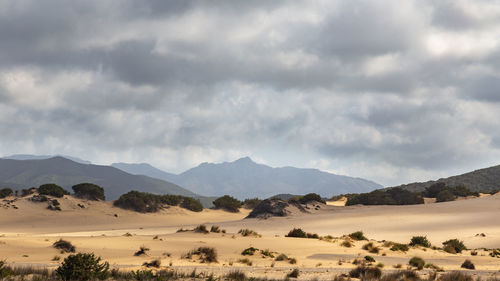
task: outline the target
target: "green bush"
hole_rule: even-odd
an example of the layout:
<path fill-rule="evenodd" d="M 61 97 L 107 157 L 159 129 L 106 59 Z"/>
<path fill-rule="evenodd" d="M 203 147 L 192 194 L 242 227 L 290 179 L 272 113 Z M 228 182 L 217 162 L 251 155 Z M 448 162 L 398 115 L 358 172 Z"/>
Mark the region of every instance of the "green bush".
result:
<path fill-rule="evenodd" d="M 378 254 L 380 250 L 380 248 L 374 245 L 373 242 L 370 242 L 362 246 L 362 249 L 365 250 L 369 251 L 371 253 Z"/>
<path fill-rule="evenodd" d="M 61 239 L 57 240 L 59 241 L 54 242 L 52 246 L 57 249 L 61 250 L 68 253 L 72 252 L 73 254 L 75 251 L 75 247 L 71 242 Z"/>
<path fill-rule="evenodd" d="M 203 206 L 200 202 L 200 201 L 190 197 L 183 197 L 182 203 L 180 204 L 180 208 L 181 207 L 194 212 L 200 212 L 203 210 Z"/>
<path fill-rule="evenodd" d="M 362 266 L 358 266 L 358 267 L 353 269 L 349 272 L 349 276 L 353 278 L 359 278 L 362 280 L 377 280 L 381 277 L 382 273 L 382 271 L 377 267 L 367 267 L 363 265 Z"/>
<path fill-rule="evenodd" d="M 252 198 L 250 199 L 245 199 L 243 202 L 243 207 L 247 209 L 253 209 L 263 200 L 261 200 L 257 198 Z"/>
<path fill-rule="evenodd" d="M 456 254 L 456 253 L 460 253 L 464 250 L 468 250 L 467 249 L 463 242 L 457 239 L 451 239 L 441 243 L 444 245 L 443 250 L 444 250 L 449 253 Z"/>
<path fill-rule="evenodd" d="M 365 237 L 363 232 L 361 231 L 357 231 L 355 232 L 354 232 L 348 235 L 351 239 L 359 241 L 363 240 L 367 240 L 369 239 Z"/>
<path fill-rule="evenodd" d="M 63 263 L 56 269 L 56 273 L 61 279 L 65 281 L 74 280 L 84 281 L 97 279 L 104 280 L 108 278 L 109 274 L 109 262 L 100 263 L 102 258 L 97 257 L 93 254 L 83 253 L 79 253 L 75 255 L 71 255 L 64 259 Z"/>
<path fill-rule="evenodd" d="M 302 229 L 298 228 L 295 228 L 290 231 L 289 232 L 285 237 L 306 238 L 318 239 L 319 237 L 319 235 L 318 234 L 308 233 L 304 232 Z"/>
<path fill-rule="evenodd" d="M 450 191 L 446 189 L 441 191 L 436 195 L 436 202 L 443 202 L 454 201 L 456 198 L 456 196 Z"/>
<path fill-rule="evenodd" d="M 213 201 L 214 207 L 216 209 L 222 209 L 231 212 L 239 212 L 239 208 L 241 208 L 242 204 L 242 202 L 233 197 L 232 197 L 228 195 L 223 195 L 225 196 L 220 197 Z"/>
<path fill-rule="evenodd" d="M 0 261 L 0 280 L 6 279 L 13 274 L 13 269 L 8 266 L 6 266 L 6 262 L 1 260 Z"/>
<path fill-rule="evenodd" d="M 375 262 L 375 259 L 371 256 L 365 256 L 364 259 L 368 262 Z"/>
<path fill-rule="evenodd" d="M 39 194 L 52 196 L 60 198 L 64 196 L 65 195 L 69 195 L 70 193 L 61 187 L 57 185 L 52 183 L 53 184 L 47 184 L 41 185 L 38 189 Z"/>
<path fill-rule="evenodd" d="M 365 205 L 406 205 L 423 204 L 424 202 L 423 197 L 419 194 L 408 191 L 401 188 L 392 188 L 387 190 L 376 190 L 369 193 L 353 194 L 347 196 L 348 199 L 346 203 L 347 206 L 360 204 Z"/>
<path fill-rule="evenodd" d="M 392 251 L 398 251 L 407 252 L 409 250 L 409 246 L 407 244 L 397 243 L 393 243 L 392 247 L 389 249 Z"/>
<path fill-rule="evenodd" d="M 190 259 L 195 255 L 199 256 L 200 261 L 203 263 L 212 263 L 212 262 L 216 263 L 217 261 L 217 252 L 215 248 L 205 247 L 200 247 L 198 248 L 193 250 L 182 256 L 182 258 Z"/>
<path fill-rule="evenodd" d="M 431 243 L 428 240 L 426 236 L 413 236 L 409 244 L 411 246 L 422 246 L 427 248 L 431 247 Z"/>
<path fill-rule="evenodd" d="M 257 249 L 253 247 L 249 247 L 251 248 L 244 249 L 241 254 L 242 255 L 254 255 L 254 253 L 259 249 Z"/>
<path fill-rule="evenodd" d="M 312 202 L 316 202 L 325 203 L 325 202 L 321 197 L 321 196 L 315 193 L 310 193 L 303 196 L 298 199 L 298 202 L 302 204 L 306 204 Z"/>
<path fill-rule="evenodd" d="M 171 206 L 177 206 L 181 204 L 184 196 L 167 194 L 168 195 L 161 195 L 160 197 L 160 201 L 163 205 L 164 204 Z"/>
<path fill-rule="evenodd" d="M 13 190 L 10 188 L 2 188 L 4 189 L 0 189 L 0 198 L 4 198 L 8 196 L 11 196 L 13 194 Z"/>
<path fill-rule="evenodd" d="M 144 213 L 151 212 L 157 212 L 161 207 L 159 196 L 152 194 L 133 190 L 129 192 L 120 196 L 119 199 L 114 202 L 114 205 L 121 208 L 135 211 Z"/>
<path fill-rule="evenodd" d="M 98 200 L 105 200 L 105 196 L 103 188 L 95 184 L 89 183 L 82 183 L 72 186 L 72 188 L 76 197 L 91 200 L 97 201 Z"/>
<path fill-rule="evenodd" d="M 412 257 L 409 261 L 408 265 L 415 267 L 419 270 L 423 269 L 425 265 L 425 261 L 422 258 L 418 257 Z"/>
<path fill-rule="evenodd" d="M 468 260 L 465 260 L 461 266 L 461 268 L 465 268 L 467 269 L 474 270 L 475 268 L 475 266 L 471 261 L 467 259 Z"/>

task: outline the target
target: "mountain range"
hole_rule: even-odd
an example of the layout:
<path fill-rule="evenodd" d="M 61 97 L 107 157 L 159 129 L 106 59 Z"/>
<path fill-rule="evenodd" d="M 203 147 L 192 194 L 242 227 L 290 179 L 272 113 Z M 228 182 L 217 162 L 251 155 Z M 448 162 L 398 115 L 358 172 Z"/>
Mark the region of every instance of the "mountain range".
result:
<path fill-rule="evenodd" d="M 232 162 L 216 163 L 203 163 L 178 175 L 162 171 L 148 164 L 138 164 L 116 163 L 111 165 L 132 174 L 141 174 L 171 182 L 184 187 L 198 194 L 214 196 L 221 196 L 227 194 L 241 199 L 258 197 L 265 198 L 281 193 L 304 194 L 313 192 L 325 197 L 330 197 L 337 194 L 366 192 L 383 187 L 377 183 L 363 179 L 337 175 L 314 169 L 306 169 L 290 167 L 275 168 L 256 163 L 247 156 Z"/>
<path fill-rule="evenodd" d="M 158 179 L 142 175 L 132 175 L 114 167 L 79 163 L 60 156 L 50 158 L 30 160 L 0 159 L 0 187 L 10 187 L 16 189 L 36 187 L 46 183 L 56 183 L 71 192 L 71 186 L 79 183 L 88 182 L 100 185 L 104 188 L 106 197 L 109 200 L 117 199 L 120 195 L 134 189 L 141 191 L 162 194 L 175 194 L 196 197 L 200 196 L 175 184 Z"/>

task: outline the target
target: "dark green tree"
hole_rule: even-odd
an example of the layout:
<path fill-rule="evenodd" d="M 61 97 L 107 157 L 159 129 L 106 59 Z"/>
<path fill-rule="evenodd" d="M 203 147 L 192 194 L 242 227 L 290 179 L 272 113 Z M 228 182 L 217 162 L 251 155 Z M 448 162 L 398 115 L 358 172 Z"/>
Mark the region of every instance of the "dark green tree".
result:
<path fill-rule="evenodd" d="M 105 196 L 103 188 L 95 184 L 89 183 L 82 183 L 72 186 L 72 188 L 76 197 L 91 200 L 97 201 L 98 200 L 105 200 Z"/>
<path fill-rule="evenodd" d="M 56 269 L 56 273 L 62 280 L 67 281 L 74 280 L 83 281 L 99 279 L 103 280 L 109 277 L 109 263 L 107 262 L 101 263 L 101 258 L 96 256 L 92 253 L 79 253 L 77 254 L 71 255 L 64 259 L 63 263 Z"/>
<path fill-rule="evenodd" d="M 38 189 L 39 194 L 48 195 L 60 198 L 64 196 L 65 195 L 69 195 L 70 193 L 58 185 L 53 183 L 49 183 L 51 184 L 47 184 L 41 185 Z"/>

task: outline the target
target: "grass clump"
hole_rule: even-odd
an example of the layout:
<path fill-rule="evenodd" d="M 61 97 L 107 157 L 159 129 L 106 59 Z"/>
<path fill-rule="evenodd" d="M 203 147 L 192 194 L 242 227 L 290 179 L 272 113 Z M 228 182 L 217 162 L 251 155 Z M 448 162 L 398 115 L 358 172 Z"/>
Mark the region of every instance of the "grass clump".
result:
<path fill-rule="evenodd" d="M 471 260 L 468 259 L 466 260 L 462 263 L 461 268 L 463 268 L 473 270 L 475 269 L 475 265 L 473 264 Z"/>
<path fill-rule="evenodd" d="M 255 253 L 258 249 L 253 247 L 249 247 L 249 248 L 244 249 L 241 254 L 241 255 L 245 256 L 246 255 L 254 255 Z"/>
<path fill-rule="evenodd" d="M 374 245 L 373 242 L 370 242 L 362 246 L 362 249 L 365 250 L 369 251 L 371 253 L 378 254 L 380 252 L 380 248 Z"/>
<path fill-rule="evenodd" d="M 202 225 L 199 225 L 193 229 L 194 232 L 199 233 L 208 234 L 209 232 L 209 231 L 206 226 L 207 225 L 200 224 Z"/>
<path fill-rule="evenodd" d="M 409 244 L 411 246 L 420 246 L 428 248 L 431 247 L 431 243 L 429 241 L 426 236 L 413 236 Z"/>
<path fill-rule="evenodd" d="M 389 249 L 392 251 L 396 251 L 407 252 L 409 250 L 409 246 L 407 244 L 397 243 L 393 243 L 392 247 Z"/>
<path fill-rule="evenodd" d="M 191 259 L 194 255 L 199 256 L 199 260 L 203 263 L 214 263 L 218 262 L 217 257 L 217 252 L 215 248 L 209 247 L 200 247 L 198 248 L 193 250 L 182 256 L 182 258 L 189 259 Z"/>
<path fill-rule="evenodd" d="M 349 276 L 353 278 L 358 278 L 362 280 L 371 280 L 373 279 L 378 280 L 382 275 L 382 271 L 377 267 L 369 267 L 362 265 L 353 269 L 349 272 Z"/>
<path fill-rule="evenodd" d="M 242 206 L 242 202 L 235 198 L 228 195 L 223 195 L 225 196 L 220 197 L 213 201 L 214 207 L 216 209 L 220 209 L 225 210 L 231 212 L 239 212 L 239 208 L 243 207 Z"/>
<path fill-rule="evenodd" d="M 444 247 L 443 248 L 444 251 L 449 253 L 454 254 L 460 253 L 464 250 L 468 250 L 467 249 L 463 242 L 457 239 L 451 239 L 442 243 Z"/>
<path fill-rule="evenodd" d="M 368 238 L 363 235 L 365 234 L 361 231 L 355 231 L 357 232 L 350 233 L 348 236 L 352 239 L 358 241 L 364 240 L 368 240 Z"/>
<path fill-rule="evenodd" d="M 70 242 L 62 239 L 59 239 L 59 240 L 53 243 L 52 247 L 58 249 L 67 253 L 74 253 L 76 249 L 75 250 L 75 246 Z"/>
<path fill-rule="evenodd" d="M 244 264 L 249 265 L 247 266 L 251 266 L 253 265 L 252 261 L 247 258 L 242 258 L 244 259 L 239 259 L 238 262 Z"/>
<path fill-rule="evenodd" d="M 145 262 L 144 261 L 143 266 L 150 268 L 148 267 L 159 268 L 161 265 L 161 261 L 158 259 L 156 259 L 150 262 Z"/>
<path fill-rule="evenodd" d="M 221 231 L 220 227 L 218 226 L 212 225 L 210 231 L 210 232 L 215 233 L 220 233 Z"/>
<path fill-rule="evenodd" d="M 302 230 L 303 229 L 297 228 L 293 228 L 295 229 L 290 230 L 288 234 L 284 236 L 287 237 L 304 238 L 319 239 L 319 235 L 317 234 L 307 233 Z"/>
<path fill-rule="evenodd" d="M 353 247 L 353 243 L 349 240 L 344 240 L 341 244 L 341 246 L 346 247 L 348 248 Z"/>
<path fill-rule="evenodd" d="M 473 281 L 473 277 L 470 276 L 470 275 L 457 271 L 453 271 L 455 272 L 451 272 L 441 275 L 438 280 L 441 281 Z"/>
<path fill-rule="evenodd" d="M 104 280 L 108 278 L 109 274 L 109 263 L 107 262 L 101 263 L 101 258 L 96 256 L 92 253 L 80 253 L 68 256 L 56 270 L 56 274 L 63 280 L 79 280 L 83 281 L 99 279 L 100 280 Z"/>
<path fill-rule="evenodd" d="M 415 267 L 419 270 L 423 269 L 425 265 L 425 261 L 422 258 L 418 257 L 413 257 L 409 260 L 408 264 L 411 266 Z"/>
<path fill-rule="evenodd" d="M 370 262 L 375 262 L 375 259 L 371 256 L 366 256 L 364 257 L 365 261 Z"/>
<path fill-rule="evenodd" d="M 145 252 L 148 252 L 150 249 L 145 246 L 141 246 L 139 250 L 133 254 L 135 255 L 133 256 L 140 256 L 148 254 Z"/>
<path fill-rule="evenodd" d="M 255 231 L 248 229 L 240 229 L 238 232 L 238 234 L 240 234 L 244 237 L 261 237 L 261 235 Z"/>
<path fill-rule="evenodd" d="M 225 279 L 233 281 L 245 281 L 247 278 L 244 272 L 238 270 L 236 271 L 232 271 L 225 275 Z"/>
<path fill-rule="evenodd" d="M 260 251 L 263 257 L 267 257 L 274 258 L 274 256 L 273 252 L 272 252 L 268 249 L 264 249 L 266 250 L 262 250 Z"/>

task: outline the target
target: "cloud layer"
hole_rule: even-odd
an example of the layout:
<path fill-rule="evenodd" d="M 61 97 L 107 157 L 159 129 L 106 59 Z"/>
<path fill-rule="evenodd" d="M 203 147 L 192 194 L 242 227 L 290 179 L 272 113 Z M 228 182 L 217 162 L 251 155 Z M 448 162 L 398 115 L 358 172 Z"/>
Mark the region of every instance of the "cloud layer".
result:
<path fill-rule="evenodd" d="M 387 185 L 430 179 L 495 164 L 500 155 L 500 71 L 500 6 L 494 1 L 360 1 L 131 1 L 61 1 L 0 0 L 0 154 L 28 153 L 73 155 L 99 163 L 110 163 L 115 161 L 148 162 L 167 170 L 178 172 L 204 161 L 224 161 L 247 155 L 275 166 L 289 165 L 318 168 L 338 173 L 369 178 Z"/>

